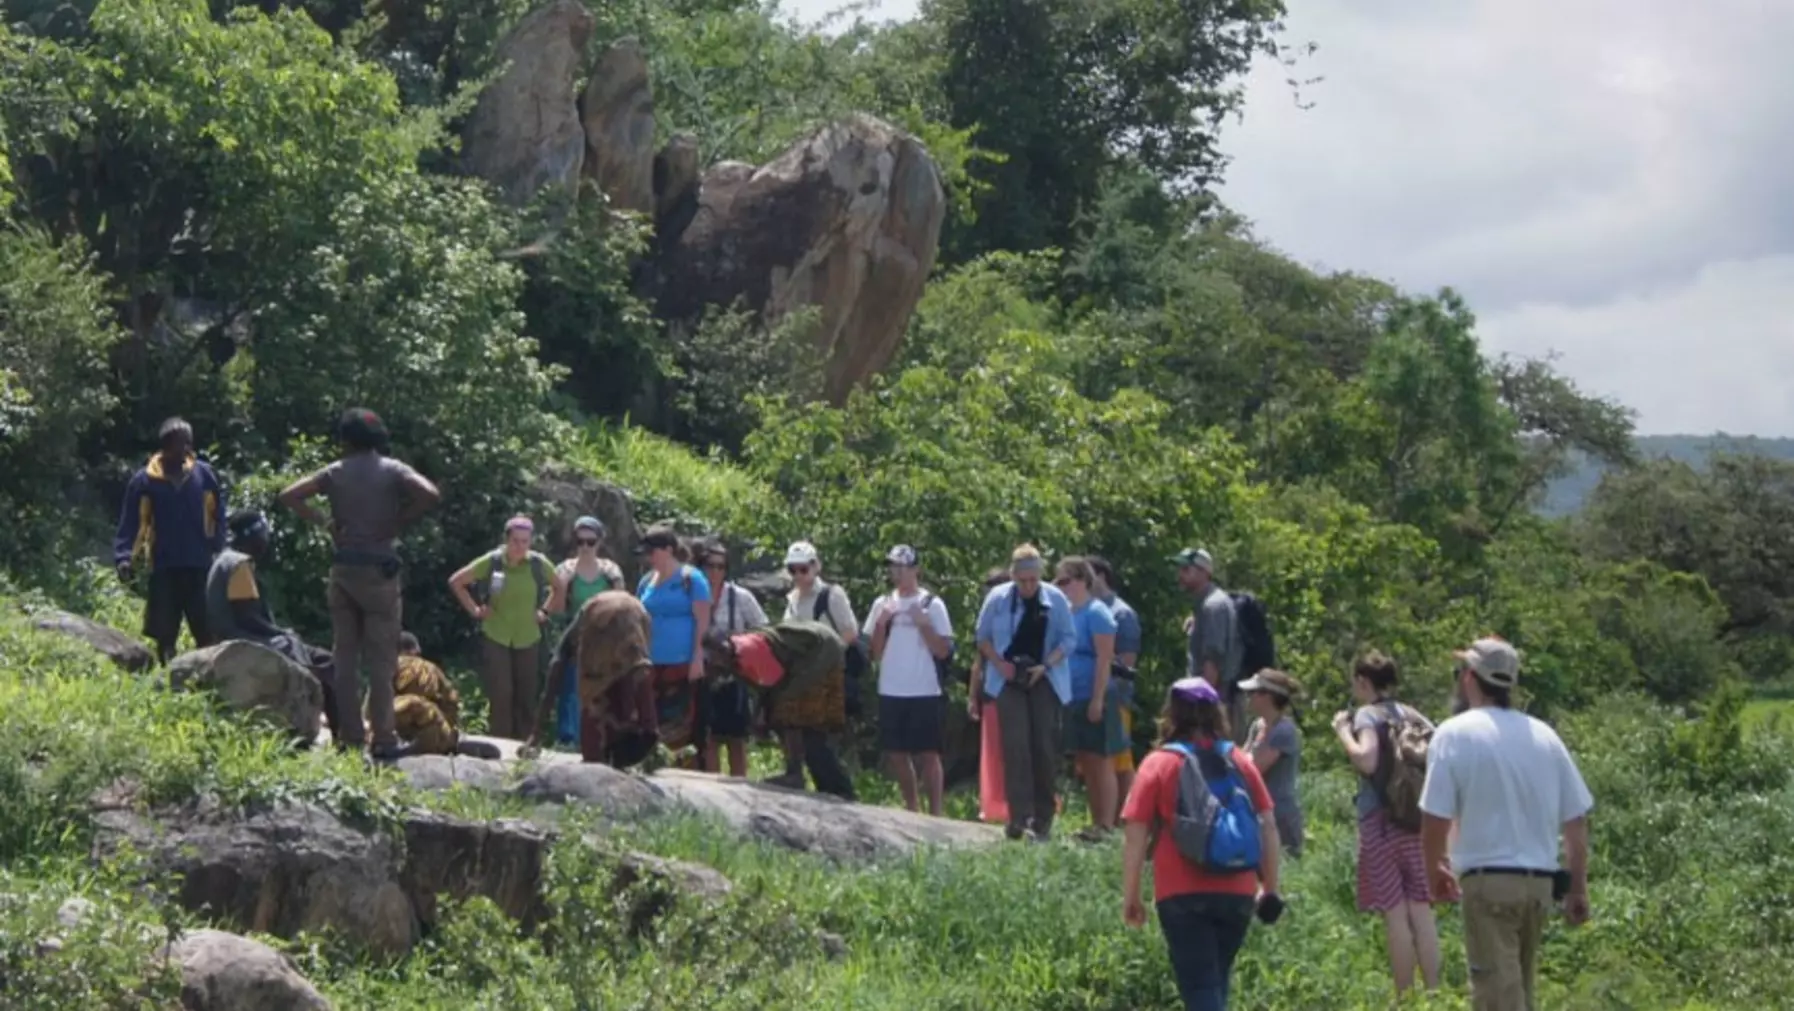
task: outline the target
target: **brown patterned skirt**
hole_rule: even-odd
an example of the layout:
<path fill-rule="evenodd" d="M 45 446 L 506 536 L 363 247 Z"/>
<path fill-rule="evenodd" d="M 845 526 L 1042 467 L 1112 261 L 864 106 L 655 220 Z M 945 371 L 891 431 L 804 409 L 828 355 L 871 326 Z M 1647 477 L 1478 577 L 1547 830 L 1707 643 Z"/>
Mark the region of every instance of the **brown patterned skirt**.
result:
<path fill-rule="evenodd" d="M 769 726 L 775 730 L 820 730 L 826 732 L 838 732 L 846 728 L 845 685 L 845 670 L 839 667 L 795 695 L 788 695 L 775 690 L 770 696 Z"/>

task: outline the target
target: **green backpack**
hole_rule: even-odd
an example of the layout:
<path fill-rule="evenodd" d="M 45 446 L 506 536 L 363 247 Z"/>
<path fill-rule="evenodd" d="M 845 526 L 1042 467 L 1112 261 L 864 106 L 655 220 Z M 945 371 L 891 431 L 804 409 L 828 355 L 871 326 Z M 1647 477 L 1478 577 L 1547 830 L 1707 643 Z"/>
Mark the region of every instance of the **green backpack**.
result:
<path fill-rule="evenodd" d="M 531 572 L 536 584 L 536 609 L 541 610 L 546 604 L 551 594 L 555 578 L 553 569 L 546 559 L 532 551 L 528 556 Z M 489 577 L 477 581 L 471 585 L 470 592 L 476 601 L 491 606 L 491 573 L 503 573 L 506 569 L 504 549 L 500 548 L 488 555 Z"/>

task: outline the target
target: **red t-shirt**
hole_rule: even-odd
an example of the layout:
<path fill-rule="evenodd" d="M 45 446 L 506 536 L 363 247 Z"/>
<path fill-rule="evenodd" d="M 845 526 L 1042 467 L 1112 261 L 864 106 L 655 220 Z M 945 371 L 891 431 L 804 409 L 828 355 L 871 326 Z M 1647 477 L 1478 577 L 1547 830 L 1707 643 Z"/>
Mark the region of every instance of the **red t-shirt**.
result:
<path fill-rule="evenodd" d="M 1258 890 L 1258 874 L 1252 870 L 1215 875 L 1188 861 L 1165 831 L 1161 831 L 1153 853 L 1154 901 L 1195 893 L 1255 896 Z M 1160 749 L 1149 754 L 1141 764 L 1123 810 L 1124 821 L 1155 826 L 1167 826 L 1175 816 L 1178 783 L 1185 756 L 1177 752 Z M 1262 814 L 1272 811 L 1273 802 L 1255 765 L 1251 760 L 1240 760 L 1233 763 L 1245 785 L 1255 810 Z M 1237 747 L 1232 754 L 1237 760 L 1243 757 Z"/>

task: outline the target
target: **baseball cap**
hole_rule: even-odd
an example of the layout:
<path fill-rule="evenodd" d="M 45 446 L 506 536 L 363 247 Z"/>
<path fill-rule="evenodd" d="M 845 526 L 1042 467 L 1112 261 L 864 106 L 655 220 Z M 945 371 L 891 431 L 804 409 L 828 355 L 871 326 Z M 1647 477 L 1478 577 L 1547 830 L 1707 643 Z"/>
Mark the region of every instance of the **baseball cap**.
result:
<path fill-rule="evenodd" d="M 1171 557 L 1171 561 L 1180 567 L 1195 567 L 1213 573 L 1213 561 L 1211 555 L 1205 550 L 1193 548 L 1186 548 Z"/>
<path fill-rule="evenodd" d="M 789 546 L 785 559 L 785 565 L 804 564 L 816 564 L 819 560 L 819 555 L 814 545 L 807 541 L 798 541 Z"/>
<path fill-rule="evenodd" d="M 1207 703 L 1220 704 L 1220 697 L 1214 686 L 1207 679 L 1200 677 L 1186 677 L 1175 682 L 1171 689 L 1172 696 L 1181 701 L 1192 704 Z"/>
<path fill-rule="evenodd" d="M 1509 643 L 1499 637 L 1489 636 L 1475 641 L 1466 649 L 1454 652 L 1454 656 L 1472 670 L 1479 680 L 1496 687 L 1511 688 L 1516 686 L 1519 678 L 1521 659 L 1517 650 Z"/>
<path fill-rule="evenodd" d="M 896 545 L 887 553 L 886 560 L 889 564 L 907 567 L 915 567 L 918 563 L 918 555 L 914 548 L 908 545 Z"/>
<path fill-rule="evenodd" d="M 1287 699 L 1296 697 L 1301 691 L 1301 685 L 1293 678 L 1286 673 L 1273 669 L 1267 668 L 1238 683 L 1239 691 L 1247 692 L 1264 691 Z"/>

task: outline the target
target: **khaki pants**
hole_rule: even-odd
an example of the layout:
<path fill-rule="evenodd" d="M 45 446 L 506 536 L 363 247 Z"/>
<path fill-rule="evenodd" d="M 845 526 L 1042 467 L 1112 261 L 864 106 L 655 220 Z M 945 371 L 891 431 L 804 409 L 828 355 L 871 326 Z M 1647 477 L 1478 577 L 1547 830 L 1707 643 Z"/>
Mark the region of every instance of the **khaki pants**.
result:
<path fill-rule="evenodd" d="M 496 737 L 522 740 L 536 729 L 537 717 L 536 711 L 541 642 L 514 649 L 485 638 L 483 642 L 483 666 L 482 677 L 489 704 L 489 733 Z"/>
<path fill-rule="evenodd" d="M 1538 952 L 1544 927 L 1553 905 L 1551 879 L 1513 875 L 1483 874 L 1464 877 L 1461 883 L 1464 929 L 1473 1004 L 1476 1011 L 1536 1011 L 1535 986 Z"/>
<path fill-rule="evenodd" d="M 362 721 L 364 683 L 366 687 L 368 719 L 376 746 L 395 745 L 394 685 L 398 659 L 402 612 L 401 580 L 396 576 L 388 577 L 376 566 L 336 564 L 331 569 L 328 598 L 334 638 L 333 649 L 337 682 L 332 730 L 340 744 L 362 745 L 367 732 Z"/>

